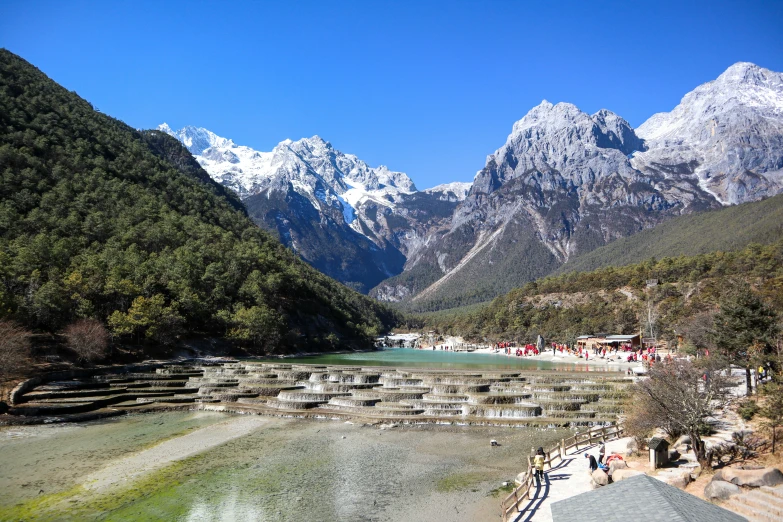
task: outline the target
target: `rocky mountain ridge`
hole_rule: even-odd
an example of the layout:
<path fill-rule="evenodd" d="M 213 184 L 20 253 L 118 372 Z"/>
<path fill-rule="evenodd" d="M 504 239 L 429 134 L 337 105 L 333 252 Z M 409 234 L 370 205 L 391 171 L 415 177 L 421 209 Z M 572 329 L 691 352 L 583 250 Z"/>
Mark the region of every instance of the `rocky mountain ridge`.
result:
<path fill-rule="evenodd" d="M 721 204 L 734 204 L 757 200 L 779 192 L 783 189 L 783 73 L 774 72 L 746 62 L 741 62 L 731 66 L 715 80 L 701 85 L 686 95 L 678 106 L 668 113 L 656 113 L 637 129 L 637 135 L 646 141 L 648 151 L 633 156 L 632 163 L 634 168 L 644 171 L 661 170 L 660 165 L 675 166 L 697 182 L 701 190 L 710 194 Z"/>
<path fill-rule="evenodd" d="M 505 144 L 487 157 L 485 167 L 476 174 L 473 183 L 452 183 L 419 192 L 407 174 L 370 166 L 355 156 L 341 152 L 319 137 L 283 141 L 267 153 L 238 145 L 203 128 L 187 127 L 175 132 L 164 124 L 159 129 L 178 138 L 215 180 L 239 193 L 255 222 L 277 233 L 283 242 L 320 270 L 358 289 L 385 301 L 408 301 L 425 310 L 485 300 L 556 270 L 560 265 L 609 242 L 652 227 L 671 217 L 763 198 L 783 191 L 783 75 L 748 63 L 736 63 L 715 80 L 696 87 L 671 112 L 656 114 L 636 130 L 620 116 L 605 109 L 589 115 L 572 104 L 542 102 L 514 124 Z"/>
<path fill-rule="evenodd" d="M 450 216 L 457 203 L 466 198 L 470 183 L 450 183 L 419 192 L 406 174 L 389 170 L 386 166 L 372 167 L 354 155 L 341 152 L 319 136 L 297 140 L 284 140 L 267 153 L 239 145 L 204 128 L 186 127 L 175 132 L 165 122 L 157 129 L 178 138 L 213 179 L 237 192 L 255 221 L 263 227 L 276 232 L 281 240 L 315 267 L 353 287 L 365 292 L 377 283 L 402 271 L 406 257 L 427 242 L 428 235 Z"/>
<path fill-rule="evenodd" d="M 505 144 L 487 158 L 485 168 L 478 172 L 467 198 L 457 206 L 448 229 L 407 260 L 404 272 L 374 288 L 370 294 L 384 301 L 410 300 L 414 309 L 435 309 L 486 300 L 549 273 L 564 262 L 611 241 L 651 227 L 675 215 L 757 200 L 780 192 L 783 161 L 783 75 L 742 62 L 731 67 L 715 81 L 704 84 L 685 96 L 681 104 L 670 113 L 655 115 L 636 132 L 624 119 L 605 109 L 590 116 L 571 104 L 543 102 L 514 124 Z"/>

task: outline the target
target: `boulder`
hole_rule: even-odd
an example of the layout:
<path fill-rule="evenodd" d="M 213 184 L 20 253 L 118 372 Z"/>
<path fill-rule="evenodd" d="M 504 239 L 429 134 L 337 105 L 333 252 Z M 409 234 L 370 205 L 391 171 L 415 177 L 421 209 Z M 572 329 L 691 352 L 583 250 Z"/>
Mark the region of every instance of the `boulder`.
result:
<path fill-rule="evenodd" d="M 607 474 L 601 470 L 595 470 L 591 475 L 594 489 L 598 487 L 604 486 L 608 485 L 608 481 L 609 479 Z"/>
<path fill-rule="evenodd" d="M 639 451 L 638 444 L 636 440 L 632 438 L 628 441 L 627 446 L 626 456 L 631 456 L 636 455 Z"/>
<path fill-rule="evenodd" d="M 645 474 L 641 471 L 635 470 L 628 468 L 623 469 L 618 469 L 613 472 L 612 477 L 613 482 L 618 482 L 625 479 L 635 476 Z"/>
<path fill-rule="evenodd" d="M 616 459 L 609 464 L 609 468 L 608 475 L 612 478 L 614 471 L 622 469 L 627 469 L 628 467 L 625 461 Z"/>
<path fill-rule="evenodd" d="M 695 462 L 693 463 L 680 464 L 680 469 L 689 470 L 692 480 L 696 480 L 700 475 L 702 471 L 702 466 Z"/>
<path fill-rule="evenodd" d="M 713 500 L 717 499 L 721 500 L 725 500 L 734 495 L 741 493 L 740 488 L 734 484 L 720 480 L 713 480 L 706 485 L 704 489 L 704 496 L 709 500 Z"/>
<path fill-rule="evenodd" d="M 712 481 L 725 481 L 740 486 L 752 487 L 773 486 L 783 484 L 783 472 L 776 468 L 767 468 L 752 470 L 746 470 L 731 468 L 723 468 L 714 475 Z"/>
<path fill-rule="evenodd" d="M 681 453 L 675 449 L 669 449 L 668 452 L 668 457 L 670 462 L 674 462 L 680 459 L 681 455 Z"/>
<path fill-rule="evenodd" d="M 658 477 L 666 483 L 672 486 L 676 487 L 680 489 L 685 489 L 691 481 L 690 470 L 680 470 L 672 473 L 663 474 Z"/>
<path fill-rule="evenodd" d="M 683 446 L 692 444 L 691 443 L 691 438 L 687 435 L 682 435 L 677 439 L 673 445 L 675 447 Z"/>

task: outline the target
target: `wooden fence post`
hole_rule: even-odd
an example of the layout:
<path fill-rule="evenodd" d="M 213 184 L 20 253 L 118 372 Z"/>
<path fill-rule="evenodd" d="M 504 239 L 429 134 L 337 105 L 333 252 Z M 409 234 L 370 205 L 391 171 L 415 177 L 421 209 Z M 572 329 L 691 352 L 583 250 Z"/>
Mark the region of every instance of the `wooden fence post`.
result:
<path fill-rule="evenodd" d="M 565 459 L 566 453 L 565 444 L 565 440 L 566 439 L 562 438 L 560 444 L 560 454 L 561 460 Z"/>

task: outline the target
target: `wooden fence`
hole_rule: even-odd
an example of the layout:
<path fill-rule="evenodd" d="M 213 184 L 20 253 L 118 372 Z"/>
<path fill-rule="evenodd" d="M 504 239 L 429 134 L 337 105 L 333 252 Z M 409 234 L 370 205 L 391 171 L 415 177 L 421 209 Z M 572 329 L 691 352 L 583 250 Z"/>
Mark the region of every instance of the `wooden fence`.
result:
<path fill-rule="evenodd" d="M 591 429 L 585 432 L 578 433 L 571 437 L 564 439 L 549 449 L 545 449 L 545 465 L 551 469 L 556 459 L 563 460 L 572 448 L 579 450 L 580 445 L 585 448 L 599 441 L 604 442 L 622 437 L 625 430 L 620 424 L 611 426 Z M 501 503 L 502 518 L 504 522 L 515 519 L 526 511 L 530 500 L 532 500 L 534 479 L 534 471 L 532 463 L 532 456 L 529 456 L 527 468 L 521 482 L 517 482 L 517 487 Z"/>

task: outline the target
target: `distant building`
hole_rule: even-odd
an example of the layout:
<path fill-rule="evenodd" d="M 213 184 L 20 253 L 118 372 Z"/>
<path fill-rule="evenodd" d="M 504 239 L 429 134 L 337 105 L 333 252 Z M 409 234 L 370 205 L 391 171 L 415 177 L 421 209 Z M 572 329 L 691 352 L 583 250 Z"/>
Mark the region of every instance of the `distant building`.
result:
<path fill-rule="evenodd" d="M 625 344 L 630 344 L 633 349 L 638 349 L 641 345 L 641 339 L 639 334 L 623 335 L 617 335 L 601 333 L 601 334 L 582 335 L 577 338 L 577 348 L 589 349 L 602 348 L 618 347 Z"/>

